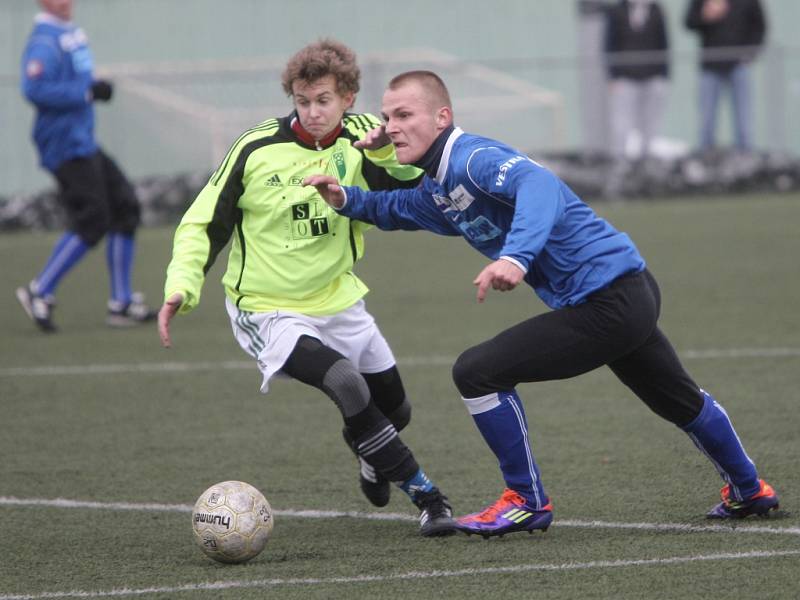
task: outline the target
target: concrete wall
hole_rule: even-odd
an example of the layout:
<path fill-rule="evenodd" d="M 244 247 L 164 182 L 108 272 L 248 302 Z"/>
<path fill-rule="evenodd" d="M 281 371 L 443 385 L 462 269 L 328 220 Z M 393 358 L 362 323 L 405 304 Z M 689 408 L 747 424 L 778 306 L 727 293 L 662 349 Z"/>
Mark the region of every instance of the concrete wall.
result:
<path fill-rule="evenodd" d="M 473 61 L 516 79 L 557 92 L 564 105 L 563 139 L 569 148 L 582 145 L 578 75 L 579 30 L 576 3 L 571 0 L 461 0 L 457 3 L 431 0 L 407 0 L 403 2 L 352 0 L 225 0 L 76 0 L 76 21 L 88 32 L 98 64 L 111 70 L 122 63 L 270 58 L 279 63 L 308 41 L 328 35 L 341 39 L 362 55 L 406 48 L 432 48 L 465 61 Z M 36 167 L 36 159 L 28 137 L 32 112 L 19 97 L 17 76 L 19 56 L 37 6 L 33 0 L 3 0 L 0 4 L 0 104 L 3 136 L 0 142 L 0 194 L 35 189 L 50 182 Z M 181 139 L 167 144 L 148 131 L 139 112 L 148 110 L 138 99 L 125 94 L 124 88 L 112 104 L 99 109 L 99 138 L 133 175 L 213 166 L 212 153 L 180 153 Z M 768 72 L 766 59 L 758 63 L 758 145 L 768 148 L 775 139 L 775 124 L 769 125 L 770 107 L 781 103 L 769 98 L 778 94 L 787 108 L 779 127 L 791 149 L 800 153 L 800 128 L 794 109 L 800 99 L 800 47 L 791 32 L 800 22 L 800 3 L 796 0 L 765 0 L 771 27 L 769 43 L 789 50 L 776 76 Z M 673 84 L 665 130 L 668 135 L 693 144 L 696 126 L 695 95 L 695 37 L 681 26 L 685 0 L 663 0 L 670 20 L 675 62 Z M 371 105 L 358 108 L 376 112 L 381 86 L 391 71 L 364 71 L 364 95 Z M 258 72 L 247 76 L 261 87 L 247 93 L 270 95 L 269 106 L 288 102 L 279 94 L 278 70 L 272 70 L 260 82 Z M 509 126 L 494 129 L 488 121 L 482 133 L 506 137 Z M 457 116 L 459 97 L 479 91 L 461 88 L 455 98 Z M 203 145 L 207 142 L 190 140 L 182 146 Z M 164 78 L 152 81 L 168 86 L 174 83 Z M 511 141 L 525 147 L 524 139 Z M 193 91 L 202 96 L 204 87 Z M 154 116 L 168 121 L 169 115 Z"/>

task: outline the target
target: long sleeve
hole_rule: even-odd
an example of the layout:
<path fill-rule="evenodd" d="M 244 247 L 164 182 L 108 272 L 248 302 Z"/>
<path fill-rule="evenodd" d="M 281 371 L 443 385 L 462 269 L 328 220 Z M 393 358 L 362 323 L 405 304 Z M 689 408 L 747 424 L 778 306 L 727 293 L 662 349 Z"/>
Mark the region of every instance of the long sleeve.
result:
<path fill-rule="evenodd" d="M 40 108 L 49 109 L 63 109 L 82 108 L 91 103 L 89 93 L 92 79 L 90 73 L 79 74 L 74 77 L 65 79 L 59 77 L 59 67 L 62 56 L 50 45 L 54 42 L 48 38 L 32 39 L 23 56 L 21 80 L 23 93 L 28 100 Z"/>
<path fill-rule="evenodd" d="M 344 216 L 369 223 L 383 230 L 418 230 L 423 229 L 444 235 L 460 235 L 449 224 L 437 207 L 431 194 L 420 188 L 390 191 L 368 192 L 355 187 L 346 187 L 347 202 L 339 212 Z"/>
<path fill-rule="evenodd" d="M 516 200 L 513 220 L 500 255 L 513 258 L 525 267 L 529 269 L 546 244 L 553 228 L 563 209 L 560 186 L 554 177 L 543 171 L 541 176 L 523 178 L 516 186 L 515 193 Z"/>
<path fill-rule="evenodd" d="M 185 296 L 180 312 L 184 313 L 190 311 L 198 304 L 206 274 L 214 263 L 219 253 L 227 244 L 237 224 L 241 222 L 241 211 L 238 207 L 238 201 L 243 191 L 242 176 L 244 165 L 243 160 L 225 160 L 219 170 L 215 172 L 184 215 L 175 233 L 173 247 L 173 257 L 168 267 L 165 285 L 165 300 L 178 291 Z"/>

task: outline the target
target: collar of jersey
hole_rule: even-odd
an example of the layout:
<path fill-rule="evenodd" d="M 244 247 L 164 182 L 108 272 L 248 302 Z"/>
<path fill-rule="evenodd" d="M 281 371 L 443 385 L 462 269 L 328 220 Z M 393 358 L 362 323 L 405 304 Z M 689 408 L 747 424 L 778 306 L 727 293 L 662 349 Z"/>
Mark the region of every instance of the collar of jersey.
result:
<path fill-rule="evenodd" d="M 317 140 L 302 126 L 296 112 L 291 115 L 290 126 L 300 142 L 304 145 L 317 150 L 322 150 L 333 145 L 344 127 L 342 121 L 329 133 L 325 135 L 322 139 Z"/>
<path fill-rule="evenodd" d="M 34 17 L 34 22 L 38 24 L 43 23 L 52 25 L 63 28 L 68 28 L 73 26 L 72 21 L 65 21 L 52 14 L 45 12 L 40 12 Z"/>

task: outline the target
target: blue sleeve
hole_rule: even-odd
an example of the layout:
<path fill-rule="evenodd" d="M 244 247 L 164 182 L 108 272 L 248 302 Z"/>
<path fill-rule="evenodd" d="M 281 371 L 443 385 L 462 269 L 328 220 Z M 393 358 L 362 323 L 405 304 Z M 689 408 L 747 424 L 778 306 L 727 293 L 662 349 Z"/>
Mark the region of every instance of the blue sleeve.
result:
<path fill-rule="evenodd" d="M 58 77 L 62 67 L 61 62 L 65 57 L 57 46 L 54 39 L 43 36 L 37 36 L 31 40 L 23 56 L 21 79 L 23 93 L 27 99 L 38 107 L 60 109 L 81 108 L 90 103 L 88 92 L 91 85 L 91 75 L 80 74 L 70 79 L 62 80 Z"/>
<path fill-rule="evenodd" d="M 499 255 L 513 258 L 528 270 L 548 240 L 555 224 L 563 212 L 565 203 L 560 182 L 552 173 L 529 158 L 510 149 L 488 148 L 472 155 L 467 166 L 469 176 L 478 186 L 499 203 L 513 206 L 513 217 L 507 232 L 504 244 Z"/>
<path fill-rule="evenodd" d="M 432 195 L 419 187 L 412 189 L 404 189 L 389 191 L 366 191 L 356 187 L 344 187 L 347 198 L 346 205 L 338 211 L 349 218 L 370 223 L 383 230 L 426 230 L 443 235 L 460 235 L 450 225 L 436 206 Z"/>
<path fill-rule="evenodd" d="M 542 168 L 540 172 L 521 177 L 514 184 L 516 200 L 513 220 L 500 255 L 514 258 L 528 270 L 549 239 L 551 231 L 563 212 L 564 200 L 560 184 L 554 176 Z"/>

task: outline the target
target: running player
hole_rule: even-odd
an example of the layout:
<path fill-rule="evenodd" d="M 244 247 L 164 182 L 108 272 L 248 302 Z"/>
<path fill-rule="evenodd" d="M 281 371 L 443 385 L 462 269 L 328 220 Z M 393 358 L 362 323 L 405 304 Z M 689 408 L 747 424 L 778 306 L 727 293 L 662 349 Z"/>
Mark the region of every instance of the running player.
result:
<path fill-rule="evenodd" d="M 221 250 L 233 239 L 223 282 L 227 308 L 236 340 L 256 361 L 263 375 L 262 392 L 266 393 L 271 376 L 282 373 L 321 390 L 335 402 L 344 420 L 344 437 L 361 461 L 361 488 L 372 503 L 382 507 L 389 502 L 390 481 L 398 485 L 420 509 L 420 531 L 423 536 L 443 535 L 455 532 L 449 502 L 425 474 L 397 433 L 409 423 L 411 409 L 392 352 L 362 301 L 368 290 L 351 269 L 364 252 L 363 224 L 336 214 L 313 189 L 300 186 L 304 177 L 325 168 L 342 184 L 381 189 L 415 186 L 421 175 L 419 168 L 399 166 L 388 138 L 362 140 L 380 122 L 370 114 L 347 114 L 359 89 L 359 71 L 353 51 L 337 41 L 325 40 L 307 46 L 290 59 L 282 78 L 284 91 L 293 99 L 295 110 L 289 116 L 267 120 L 242 134 L 187 212 L 177 230 L 165 286 L 165 302 L 158 317 L 162 344 L 170 346 L 169 324 L 176 312 L 186 313 L 197 305 L 205 275 Z"/>
<path fill-rule="evenodd" d="M 517 384 L 573 377 L 605 365 L 658 415 L 680 427 L 711 461 L 725 482 L 721 501 L 707 516 L 726 519 L 765 514 L 778 507 L 778 496 L 758 475 L 723 408 L 689 376 L 657 322 L 660 310 L 660 293 L 655 280 L 631 239 L 600 218 L 557 177 L 520 152 L 500 142 L 466 133 L 454 126 L 450 96 L 441 78 L 429 71 L 415 71 L 399 75 L 390 82 L 383 98 L 384 129 L 372 135 L 389 134 L 401 164 L 415 164 L 427 172 L 418 189 L 376 192 L 341 186 L 332 178 L 320 174 L 307 179 L 340 214 L 370 223 L 382 229 L 427 230 L 444 235 L 459 236 L 493 261 L 475 277 L 478 302 L 483 302 L 489 288 L 507 292 L 525 281 L 553 311 L 533 317 L 462 353 L 453 367 L 453 377 L 474 422 L 498 460 L 507 488 L 498 500 L 484 510 L 457 519 L 459 530 L 489 537 L 517 531 L 546 530 L 552 520 L 552 504 L 543 486 L 530 442 L 525 412 L 516 390 Z"/>

